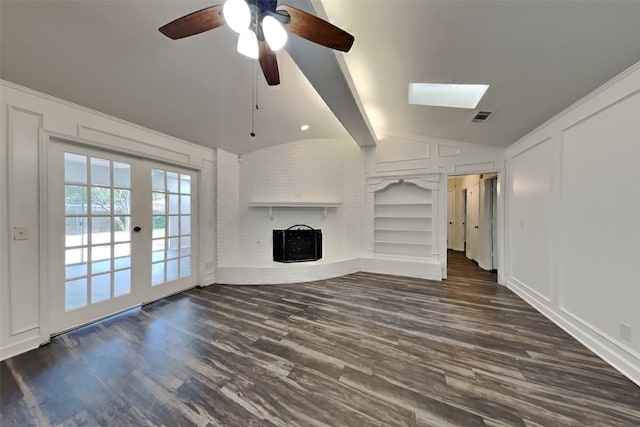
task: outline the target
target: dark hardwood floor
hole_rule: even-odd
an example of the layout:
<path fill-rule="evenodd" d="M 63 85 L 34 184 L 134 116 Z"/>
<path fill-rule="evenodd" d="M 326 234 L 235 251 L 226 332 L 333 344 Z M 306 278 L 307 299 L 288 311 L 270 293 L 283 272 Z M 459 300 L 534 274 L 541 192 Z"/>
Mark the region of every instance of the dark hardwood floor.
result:
<path fill-rule="evenodd" d="M 305 284 L 266 286 L 212 286 L 187 292 L 58 337 L 48 345 L 1 363 L 1 421 L 2 426 L 61 425 L 69 426 L 118 425 L 217 426 L 565 426 L 640 426 L 640 389 L 505 288 L 495 284 L 495 275 L 481 270 L 459 253 L 449 254 L 449 279 L 444 283 L 364 273 Z"/>

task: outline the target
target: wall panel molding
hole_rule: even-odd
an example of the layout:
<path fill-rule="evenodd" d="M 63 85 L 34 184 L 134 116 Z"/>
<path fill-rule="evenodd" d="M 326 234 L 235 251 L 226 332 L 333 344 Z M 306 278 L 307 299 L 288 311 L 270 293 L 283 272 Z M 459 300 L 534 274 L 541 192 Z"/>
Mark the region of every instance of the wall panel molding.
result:
<path fill-rule="evenodd" d="M 108 148 L 129 154 L 161 161 L 167 161 L 184 166 L 193 167 L 190 155 L 182 151 L 158 147 L 158 145 L 144 141 L 127 137 L 110 132 L 78 124 L 77 136 L 88 141 L 94 141 L 103 144 L 101 148 Z"/>
<path fill-rule="evenodd" d="M 461 163 L 453 165 L 453 170 L 454 174 L 462 174 L 485 173 L 491 171 L 497 171 L 497 168 L 495 166 L 495 162 L 491 161 L 486 162 L 472 163 Z"/>
<path fill-rule="evenodd" d="M 462 155 L 462 150 L 461 146 L 453 145 L 441 144 L 437 144 L 437 157 L 453 157 Z"/>
<path fill-rule="evenodd" d="M 515 154 L 510 159 L 514 159 L 530 151 L 544 143 L 551 140 L 553 136 L 549 135 L 548 135 L 543 138 L 529 146 L 525 149 Z"/>
<path fill-rule="evenodd" d="M 631 348 L 626 344 L 618 339 L 604 332 L 588 321 L 580 316 L 574 313 L 566 307 L 561 306 L 560 309 L 564 314 L 572 319 L 577 323 L 581 325 L 592 333 L 598 336 L 619 348 L 633 357 L 640 361 L 640 353 Z"/>
<path fill-rule="evenodd" d="M 550 128 L 557 127 L 562 120 L 568 120 L 570 123 L 578 121 L 592 114 L 588 111 L 590 106 L 601 104 L 604 99 L 604 105 L 610 105 L 618 101 L 632 93 L 627 89 L 633 86 L 633 81 L 635 78 L 636 84 L 632 92 L 637 92 L 637 82 L 640 81 L 640 61 L 633 65 L 624 71 L 574 103 L 542 124 L 535 128 L 508 147 L 508 152 L 518 152 L 526 149 L 532 138 L 541 132 Z M 578 120 L 570 120 L 570 116 L 574 114 L 578 116 Z M 602 109 L 603 107 L 596 107 L 596 109 Z M 631 82 L 630 86 L 626 82 Z"/>
<path fill-rule="evenodd" d="M 572 128 L 585 122 L 604 112 L 609 109 L 614 107 L 639 94 L 640 94 L 640 89 L 636 90 L 623 97 L 605 105 L 601 108 L 584 117 L 572 122 L 565 127 L 561 128 L 560 132 L 564 134 L 564 133 Z"/>
<path fill-rule="evenodd" d="M 70 108 L 91 116 L 102 118 L 121 125 L 155 135 L 161 138 L 170 140 L 180 144 L 189 145 L 192 149 L 205 150 L 210 150 L 210 148 L 204 147 L 189 141 L 183 140 L 163 133 L 156 130 L 145 127 L 107 114 L 60 98 L 25 87 L 9 81 L 0 79 L 0 85 L 7 87 L 20 92 L 27 96 L 33 96 L 65 107 Z"/>
<path fill-rule="evenodd" d="M 39 154 L 38 150 L 39 132 L 44 120 L 43 114 L 12 105 L 8 105 L 7 142 L 8 163 L 7 167 L 8 177 L 7 181 L 8 195 L 8 223 L 10 231 L 16 226 L 27 227 L 30 235 L 29 239 L 20 241 L 13 240 L 12 231 L 8 237 L 8 275 L 9 279 L 8 296 L 10 306 L 8 315 L 9 333 L 12 337 L 37 329 L 40 325 L 39 311 L 34 312 L 22 309 L 35 301 L 39 307 L 39 274 L 32 268 L 25 269 L 20 263 L 29 260 L 39 266 L 39 241 L 40 230 L 39 207 L 39 181 L 30 174 L 39 169 Z M 21 118 L 25 123 L 17 124 Z M 15 141 L 19 138 L 20 142 Z"/>
<path fill-rule="evenodd" d="M 2 361 L 34 349 L 38 348 L 41 344 L 39 335 L 34 337 L 31 337 L 20 340 L 7 345 L 0 348 L 0 361 Z"/>
<path fill-rule="evenodd" d="M 582 328 L 575 320 L 564 312 L 560 313 L 537 299 L 530 294 L 513 281 L 507 280 L 507 287 L 566 332 L 595 353 L 628 378 L 640 387 L 640 359 L 635 358 L 631 355 L 626 355 L 619 352 L 617 348 L 610 345 L 611 341 L 603 339 L 602 337 Z"/>
<path fill-rule="evenodd" d="M 547 303 L 551 303 L 551 299 L 535 289 L 531 287 L 522 281 L 512 276 L 511 275 L 508 279 L 509 282 L 516 285 L 521 288 L 524 289 L 528 292 L 533 295 L 538 299 Z"/>

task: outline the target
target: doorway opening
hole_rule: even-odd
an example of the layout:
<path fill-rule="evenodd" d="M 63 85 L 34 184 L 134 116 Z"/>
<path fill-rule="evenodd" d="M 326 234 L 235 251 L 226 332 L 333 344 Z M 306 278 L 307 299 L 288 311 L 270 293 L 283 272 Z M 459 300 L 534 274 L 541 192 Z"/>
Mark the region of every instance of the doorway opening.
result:
<path fill-rule="evenodd" d="M 498 244 L 499 240 L 499 220 L 498 215 L 499 198 L 498 173 L 492 173 L 448 176 L 447 189 L 447 256 L 453 255 L 460 259 L 461 254 L 485 271 L 497 272 L 499 264 Z"/>

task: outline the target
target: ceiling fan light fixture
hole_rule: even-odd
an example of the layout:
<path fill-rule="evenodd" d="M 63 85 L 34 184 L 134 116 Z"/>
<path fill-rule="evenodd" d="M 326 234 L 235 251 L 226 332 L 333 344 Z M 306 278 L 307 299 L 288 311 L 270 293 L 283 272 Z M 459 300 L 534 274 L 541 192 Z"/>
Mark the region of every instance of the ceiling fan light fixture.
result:
<path fill-rule="evenodd" d="M 287 33 L 282 25 L 278 20 L 271 16 L 268 15 L 263 18 L 262 23 L 262 28 L 266 41 L 269 46 L 273 51 L 277 51 L 283 48 L 287 41 L 288 37 Z"/>
<path fill-rule="evenodd" d="M 241 33 L 238 39 L 237 52 L 241 54 L 253 59 L 259 59 L 259 47 L 257 37 L 253 31 L 247 29 Z"/>
<path fill-rule="evenodd" d="M 245 0 L 227 0 L 223 7 L 223 16 L 228 26 L 237 33 L 241 33 L 247 29 L 248 29 L 251 21 L 251 13 L 248 5 Z"/>

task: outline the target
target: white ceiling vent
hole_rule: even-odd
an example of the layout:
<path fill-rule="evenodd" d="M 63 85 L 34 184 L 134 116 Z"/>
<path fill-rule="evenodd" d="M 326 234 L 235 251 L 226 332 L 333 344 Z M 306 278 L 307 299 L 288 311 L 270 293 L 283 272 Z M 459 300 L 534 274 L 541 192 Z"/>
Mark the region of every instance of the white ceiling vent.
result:
<path fill-rule="evenodd" d="M 494 113 L 493 111 L 478 111 L 471 121 L 475 123 L 483 123 L 487 121 Z"/>

